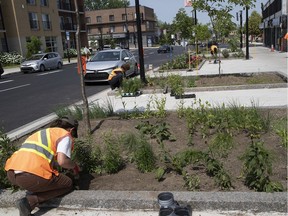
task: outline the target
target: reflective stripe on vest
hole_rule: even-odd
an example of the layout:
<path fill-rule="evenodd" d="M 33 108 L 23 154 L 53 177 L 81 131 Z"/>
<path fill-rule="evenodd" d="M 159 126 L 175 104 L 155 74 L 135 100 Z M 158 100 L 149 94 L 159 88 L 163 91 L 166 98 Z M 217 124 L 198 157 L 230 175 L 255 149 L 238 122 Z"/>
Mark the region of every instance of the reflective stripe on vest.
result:
<path fill-rule="evenodd" d="M 36 141 L 28 141 L 22 144 L 21 149 L 20 147 L 19 151 L 25 151 L 32 152 L 40 156 L 45 159 L 50 163 L 54 157 L 54 153 L 51 147 L 51 142 L 49 129 L 45 129 L 47 130 L 42 130 L 38 132 L 37 131 L 38 142 Z"/>

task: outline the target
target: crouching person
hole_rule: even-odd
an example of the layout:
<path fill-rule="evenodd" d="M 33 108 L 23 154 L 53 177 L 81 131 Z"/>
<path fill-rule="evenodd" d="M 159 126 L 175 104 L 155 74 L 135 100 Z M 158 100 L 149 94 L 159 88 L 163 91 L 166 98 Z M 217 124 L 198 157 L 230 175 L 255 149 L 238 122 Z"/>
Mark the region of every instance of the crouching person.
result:
<path fill-rule="evenodd" d="M 116 88 L 120 88 L 121 84 L 122 86 L 123 77 L 126 77 L 126 70 L 127 72 L 130 68 L 130 65 L 127 63 L 125 63 L 119 68 L 114 69 L 109 76 L 108 79 L 111 89 L 114 90 Z"/>
<path fill-rule="evenodd" d="M 49 128 L 40 130 L 27 138 L 21 146 L 18 151 L 14 152 L 12 156 L 6 161 L 5 169 L 7 172 L 7 177 L 12 184 L 20 187 L 20 188 L 28 191 L 25 198 L 20 199 L 16 201 L 16 205 L 19 210 L 21 216 L 27 216 L 31 215 L 31 211 L 41 203 L 51 199 L 68 193 L 73 190 L 73 184 L 72 179 L 65 175 L 60 173 L 56 170 L 57 166 L 73 171 L 74 175 L 78 175 L 79 171 L 79 166 L 71 160 L 71 151 L 73 150 L 74 142 L 74 138 L 77 138 L 78 121 L 68 115 L 67 117 L 63 117 L 52 122 Z"/>

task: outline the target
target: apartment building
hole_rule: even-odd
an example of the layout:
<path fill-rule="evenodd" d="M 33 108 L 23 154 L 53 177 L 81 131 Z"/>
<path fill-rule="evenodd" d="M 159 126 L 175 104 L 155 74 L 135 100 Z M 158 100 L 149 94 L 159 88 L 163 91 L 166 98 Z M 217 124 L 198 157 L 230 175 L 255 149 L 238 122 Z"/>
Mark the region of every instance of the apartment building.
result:
<path fill-rule="evenodd" d="M 137 47 L 137 32 L 136 15 L 136 11 L 135 7 L 128 7 L 126 8 L 122 8 L 102 10 L 88 11 L 85 12 L 88 40 L 93 45 L 93 49 L 103 46 L 105 44 L 113 42 L 115 44 L 119 44 L 123 47 L 127 48 L 132 47 Z M 157 35 L 156 21 L 156 17 L 153 9 L 145 6 L 140 6 L 139 8 L 141 16 L 141 22 L 142 38 L 143 46 L 152 46 L 155 42 Z"/>
<path fill-rule="evenodd" d="M 287 0 L 268 0 L 267 3 L 262 5 L 262 13 L 263 21 L 260 26 L 260 28 L 264 31 L 263 35 L 264 39 L 264 45 L 268 47 L 272 47 L 272 45 L 277 50 L 282 51 L 286 51 L 287 53 L 287 39 L 284 39 L 285 34 L 288 32 L 287 21 L 288 9 L 288 5 Z"/>
<path fill-rule="evenodd" d="M 23 56 L 26 56 L 27 50 L 27 44 L 31 39 L 32 35 L 37 37 L 42 41 L 41 52 L 50 51 L 57 51 L 63 56 L 64 49 L 76 47 L 76 34 L 77 26 L 74 0 L 2 0 L 0 3 L 0 20 L 0 39 L 1 37 L 0 51 L 4 51 L 8 52 L 15 51 L 19 53 Z M 81 32 L 80 36 L 82 45 L 84 46 L 88 44 L 85 26 L 84 5 L 84 0 L 78 0 L 79 10 L 81 22 Z"/>

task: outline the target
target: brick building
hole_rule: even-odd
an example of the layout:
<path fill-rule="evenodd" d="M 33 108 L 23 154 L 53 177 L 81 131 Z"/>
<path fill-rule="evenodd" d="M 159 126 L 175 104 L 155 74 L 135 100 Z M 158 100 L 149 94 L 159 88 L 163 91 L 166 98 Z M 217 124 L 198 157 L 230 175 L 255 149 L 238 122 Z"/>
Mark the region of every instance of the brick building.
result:
<path fill-rule="evenodd" d="M 23 56 L 26 56 L 27 51 L 26 47 L 32 36 L 38 37 L 42 41 L 41 51 L 58 51 L 63 57 L 63 52 L 68 46 L 72 47 L 76 47 L 76 42 L 75 37 L 77 28 L 74 0 L 1 0 L 0 5 L 0 51 L 10 52 L 15 50 Z M 77 0 L 81 22 L 81 34 L 80 32 L 81 43 L 83 46 L 88 45 L 85 25 L 84 6 L 84 0 Z"/>
<path fill-rule="evenodd" d="M 102 45 L 111 43 L 118 44 L 125 48 L 137 46 L 137 38 L 136 13 L 135 7 L 129 7 L 125 8 L 121 8 L 103 10 L 87 11 L 85 12 L 86 22 L 87 27 L 88 39 L 91 42 L 93 42 L 94 46 L 99 47 Z M 156 37 L 156 17 L 153 9 L 145 6 L 140 6 L 141 21 L 141 25 L 143 46 L 151 46 L 155 43 Z"/>

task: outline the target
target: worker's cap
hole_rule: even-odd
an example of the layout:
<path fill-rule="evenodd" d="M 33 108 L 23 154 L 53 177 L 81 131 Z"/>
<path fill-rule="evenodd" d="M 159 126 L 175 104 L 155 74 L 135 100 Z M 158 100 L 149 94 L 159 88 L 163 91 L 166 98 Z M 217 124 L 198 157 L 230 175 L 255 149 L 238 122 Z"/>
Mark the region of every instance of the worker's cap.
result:
<path fill-rule="evenodd" d="M 69 127 L 73 128 L 70 132 L 72 137 L 77 138 L 78 138 L 78 122 L 73 116 L 69 115 L 61 117 L 62 124 L 64 127 L 65 128 L 69 128 Z"/>

